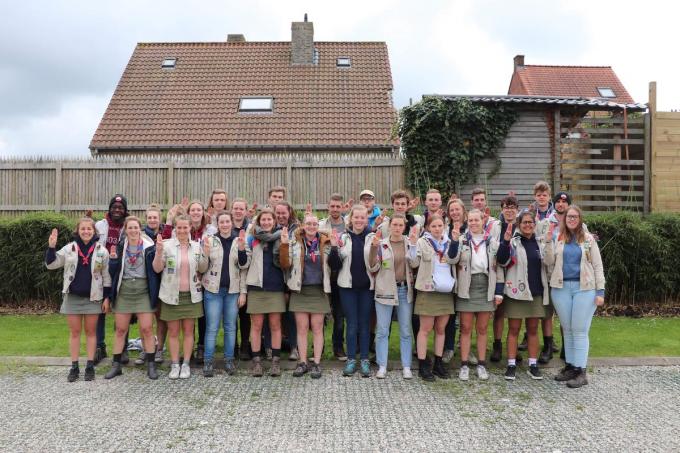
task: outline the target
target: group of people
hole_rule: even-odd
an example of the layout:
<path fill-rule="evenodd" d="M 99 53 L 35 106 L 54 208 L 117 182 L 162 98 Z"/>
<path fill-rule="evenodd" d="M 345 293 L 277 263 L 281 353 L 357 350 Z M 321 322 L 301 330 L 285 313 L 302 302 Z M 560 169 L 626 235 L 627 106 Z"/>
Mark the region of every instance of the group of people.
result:
<path fill-rule="evenodd" d="M 547 363 L 556 351 L 552 321 L 556 311 L 560 320 L 565 365 L 554 378 L 575 389 L 587 383 L 588 333 L 597 306 L 604 304 L 604 272 L 597 242 L 584 223 L 582 213 L 565 191 L 552 196 L 548 183 L 539 182 L 534 185 L 534 203 L 522 210 L 514 194 L 502 198 L 499 219 L 492 217 L 484 189 L 474 189 L 469 205 L 453 195 L 444 206 L 441 193 L 435 189 L 427 191 L 422 214 L 415 214 L 421 201 L 402 189 L 392 193 L 390 212 L 377 206 L 372 190 L 361 191 L 358 204 L 335 193 L 329 198 L 327 218 L 319 219 L 309 205 L 299 220 L 282 186 L 270 188 L 267 205 L 261 209 L 240 197 L 230 201 L 224 190 L 214 190 L 207 203 L 185 200 L 170 209 L 163 224 L 160 206 L 149 206 L 144 220 L 129 214 L 125 195 L 114 195 L 104 219 L 97 222 L 86 216 L 78 220 L 72 241 L 57 250 L 58 230 L 51 231 L 44 263 L 50 269 L 64 268 L 62 313 L 66 314 L 70 330 L 71 383 L 79 378 L 80 330 L 85 329 L 88 359 L 83 379 L 94 380 L 94 366 L 106 356 L 105 315 L 113 312 L 115 331 L 111 368 L 104 377 L 110 379 L 122 374 L 127 358 L 127 337 L 131 320 L 138 320 L 143 349 L 136 363 L 146 364 L 148 378 L 158 379 L 157 363 L 164 362 L 166 337 L 170 358 L 169 379 L 188 379 L 192 358 L 202 364 L 206 378 L 215 374 L 215 344 L 221 322 L 224 330 L 224 373 L 235 374 L 240 360 L 251 360 L 250 375 L 264 376 L 264 361 L 270 361 L 269 376 L 281 376 L 281 350 L 285 341 L 290 351 L 288 358 L 297 362 L 292 376 L 320 378 L 325 322 L 331 318 L 333 357 L 344 362 L 343 376 L 372 376 L 370 353 L 375 346 L 376 378 L 385 379 L 393 315 L 397 317 L 403 379 L 412 379 L 412 356 L 417 355 L 419 377 L 428 382 L 452 377 L 449 364 L 457 349 L 454 333 L 459 325 L 460 380 L 469 381 L 472 366 L 479 380 L 487 380 L 487 329 L 492 318 L 493 344 L 490 361 L 500 362 L 503 350 L 502 336 L 508 320 L 506 380 L 516 380 L 519 349 L 528 349 L 528 377 L 543 379 L 538 363 Z M 434 350 L 428 355 L 428 339 L 434 329 Z M 312 356 L 308 358 L 308 331 L 312 330 Z M 526 338 L 518 344 L 523 320 Z M 538 327 L 543 332 L 543 348 L 539 346 Z M 476 354 L 472 352 L 473 330 L 476 334 Z M 196 319 L 198 326 L 197 347 L 194 337 Z"/>

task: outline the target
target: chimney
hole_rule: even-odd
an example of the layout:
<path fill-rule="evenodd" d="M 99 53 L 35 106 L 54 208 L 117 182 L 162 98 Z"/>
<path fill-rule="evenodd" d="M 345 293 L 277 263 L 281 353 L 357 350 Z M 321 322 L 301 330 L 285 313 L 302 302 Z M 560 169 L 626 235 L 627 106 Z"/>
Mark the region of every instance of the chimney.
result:
<path fill-rule="evenodd" d="M 291 48 L 291 64 L 295 65 L 304 64 L 308 64 L 310 65 L 314 63 L 313 23 L 307 21 L 307 13 L 304 17 L 304 22 L 293 22 L 291 29 L 292 33 Z"/>
<path fill-rule="evenodd" d="M 513 72 L 516 72 L 518 68 L 523 67 L 524 65 L 524 55 L 515 55 L 513 62 L 514 60 Z"/>
<path fill-rule="evenodd" d="M 228 42 L 246 42 L 245 36 L 242 34 L 228 34 L 227 41 Z"/>

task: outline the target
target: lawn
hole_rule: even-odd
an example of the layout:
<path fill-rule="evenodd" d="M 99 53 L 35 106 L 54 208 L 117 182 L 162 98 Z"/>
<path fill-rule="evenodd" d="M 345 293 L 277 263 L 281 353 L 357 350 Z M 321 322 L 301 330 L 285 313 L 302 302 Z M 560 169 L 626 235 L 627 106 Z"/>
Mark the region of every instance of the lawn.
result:
<path fill-rule="evenodd" d="M 591 331 L 591 357 L 675 356 L 680 356 L 680 318 L 653 318 L 595 317 Z M 0 315 L 0 356 L 68 356 L 68 329 L 63 315 L 51 314 L 49 315 Z M 390 339 L 390 359 L 398 359 L 398 328 L 395 324 L 392 330 L 393 334 Z M 113 316 L 107 316 L 107 343 L 111 354 L 113 334 Z M 326 329 L 326 358 L 331 358 L 330 335 L 330 325 Z M 138 337 L 137 325 L 133 325 L 130 334 L 130 338 Z M 218 337 L 218 351 L 222 351 L 222 338 L 220 333 Z M 556 321 L 556 332 L 560 332 Z M 83 337 L 83 355 L 85 350 Z"/>

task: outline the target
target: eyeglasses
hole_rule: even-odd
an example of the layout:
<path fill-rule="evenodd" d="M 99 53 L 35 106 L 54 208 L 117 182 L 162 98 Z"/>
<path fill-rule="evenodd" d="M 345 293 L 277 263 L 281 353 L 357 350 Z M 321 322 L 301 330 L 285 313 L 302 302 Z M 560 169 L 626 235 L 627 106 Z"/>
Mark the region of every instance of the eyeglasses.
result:
<path fill-rule="evenodd" d="M 580 216 L 578 215 L 567 215 L 566 218 L 568 220 L 579 220 L 580 218 Z"/>
<path fill-rule="evenodd" d="M 517 206 L 511 205 L 507 205 L 502 207 L 503 210 L 517 210 L 518 208 Z"/>

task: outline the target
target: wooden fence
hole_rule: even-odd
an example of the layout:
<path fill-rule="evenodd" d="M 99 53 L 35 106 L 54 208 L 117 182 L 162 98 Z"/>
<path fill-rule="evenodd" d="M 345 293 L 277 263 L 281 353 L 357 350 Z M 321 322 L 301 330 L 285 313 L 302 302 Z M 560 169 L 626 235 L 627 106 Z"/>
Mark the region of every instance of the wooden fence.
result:
<path fill-rule="evenodd" d="M 652 211 L 665 211 L 680 212 L 680 112 L 657 112 L 656 107 L 656 82 L 650 82 L 650 89 L 649 106 L 651 121 L 651 135 L 648 139 L 652 149 L 651 163 L 652 195 Z"/>
<path fill-rule="evenodd" d="M 268 188 L 283 184 L 289 191 L 288 198 L 297 210 L 310 201 L 316 210 L 325 210 L 328 199 L 334 191 L 355 199 L 363 188 L 374 190 L 378 203 L 389 204 L 390 191 L 405 186 L 404 174 L 401 159 L 389 152 L 341 153 L 303 153 L 283 152 L 279 153 L 247 153 L 188 159 L 99 157 L 95 159 L 71 159 L 0 160 L 0 215 L 15 215 L 33 211 L 54 211 L 77 215 L 88 209 L 104 212 L 113 193 L 126 194 L 131 212 L 140 213 L 151 203 L 160 203 L 165 209 L 185 196 L 206 202 L 213 188 L 224 188 L 231 198 L 239 196 L 262 205 L 266 202 Z"/>

